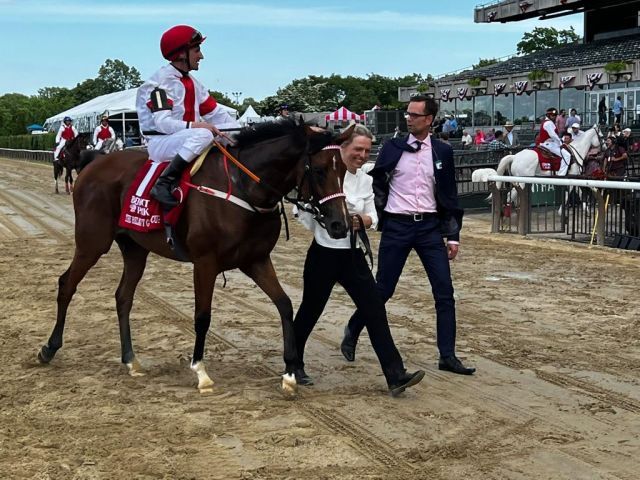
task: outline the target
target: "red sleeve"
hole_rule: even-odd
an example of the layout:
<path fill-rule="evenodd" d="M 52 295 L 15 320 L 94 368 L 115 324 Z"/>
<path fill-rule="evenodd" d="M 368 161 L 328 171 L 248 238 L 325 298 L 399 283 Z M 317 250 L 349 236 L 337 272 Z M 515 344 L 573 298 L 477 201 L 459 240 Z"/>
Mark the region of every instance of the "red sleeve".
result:
<path fill-rule="evenodd" d="M 199 107 L 199 111 L 201 116 L 204 116 L 211 112 L 217 107 L 217 103 L 215 99 L 211 96 L 209 96 Z"/>

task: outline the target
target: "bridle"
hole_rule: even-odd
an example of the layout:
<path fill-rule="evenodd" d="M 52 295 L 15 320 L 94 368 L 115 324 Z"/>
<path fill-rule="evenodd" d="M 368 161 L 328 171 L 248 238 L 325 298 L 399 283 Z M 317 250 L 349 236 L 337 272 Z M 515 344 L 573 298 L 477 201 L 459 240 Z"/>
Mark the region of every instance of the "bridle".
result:
<path fill-rule="evenodd" d="M 342 184 L 339 180 L 339 191 L 320 197 L 316 176 L 314 175 L 311 163 L 312 154 L 305 155 L 305 162 L 303 174 L 296 189 L 297 195 L 295 198 L 286 196 L 283 198 L 288 202 L 294 204 L 299 209 L 311 214 L 318 223 L 324 228 L 326 228 L 326 224 L 324 220 L 324 216 L 321 211 L 321 206 L 329 201 L 345 197 L 346 196 L 342 189 Z M 333 170 L 337 170 L 337 163 L 343 161 L 339 155 L 340 145 L 331 144 L 322 148 L 320 151 L 334 151 L 333 158 Z M 310 194 L 308 198 L 304 198 L 302 194 L 305 181 L 307 181 Z"/>
<path fill-rule="evenodd" d="M 571 144 L 567 145 L 563 145 L 562 149 L 563 148 L 567 150 L 571 155 L 573 160 L 580 160 L 580 162 L 576 162 L 580 165 L 581 172 L 584 171 L 584 166 L 586 162 L 586 155 L 588 155 L 588 149 L 585 156 L 580 155 L 576 148 L 571 146 Z M 599 142 L 600 146 L 600 152 L 605 150 L 604 140 L 599 126 L 595 124 L 592 128 L 595 132 Z"/>

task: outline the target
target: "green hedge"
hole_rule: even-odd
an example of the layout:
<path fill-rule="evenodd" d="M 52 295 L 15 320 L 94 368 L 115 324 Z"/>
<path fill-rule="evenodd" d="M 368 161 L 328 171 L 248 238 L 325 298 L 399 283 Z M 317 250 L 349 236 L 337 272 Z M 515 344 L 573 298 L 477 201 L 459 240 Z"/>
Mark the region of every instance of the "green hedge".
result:
<path fill-rule="evenodd" d="M 24 149 L 27 150 L 53 150 L 55 147 L 55 133 L 48 133 L 46 134 L 34 135 L 30 134 L 5 136 L 0 136 L 0 148 Z"/>

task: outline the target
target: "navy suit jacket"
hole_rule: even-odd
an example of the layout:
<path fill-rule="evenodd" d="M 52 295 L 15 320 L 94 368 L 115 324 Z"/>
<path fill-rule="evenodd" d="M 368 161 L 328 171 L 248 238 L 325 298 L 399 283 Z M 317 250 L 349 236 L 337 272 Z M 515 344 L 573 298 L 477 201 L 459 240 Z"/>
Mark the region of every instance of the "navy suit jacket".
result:
<path fill-rule="evenodd" d="M 435 191 L 437 211 L 441 224 L 441 234 L 449 240 L 459 241 L 459 234 L 462 224 L 463 210 L 459 207 L 453 155 L 453 150 L 451 146 L 431 136 L 431 140 L 434 166 L 435 182 Z M 383 146 L 378 156 L 375 166 L 369 173 L 373 178 L 374 200 L 379 219 L 378 228 L 381 229 L 384 222 L 385 208 L 388 198 L 390 181 L 393 181 L 393 172 L 403 152 L 415 152 L 414 148 L 407 143 L 408 136 L 389 139 Z"/>

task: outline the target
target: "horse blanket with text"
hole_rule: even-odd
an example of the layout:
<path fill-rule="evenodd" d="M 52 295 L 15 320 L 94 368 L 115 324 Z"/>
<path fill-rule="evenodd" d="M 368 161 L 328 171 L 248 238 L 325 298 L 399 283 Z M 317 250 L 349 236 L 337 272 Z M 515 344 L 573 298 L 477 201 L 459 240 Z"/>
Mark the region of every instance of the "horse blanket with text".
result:
<path fill-rule="evenodd" d="M 562 162 L 562 157 L 558 156 L 554 154 L 550 151 L 545 148 L 539 145 L 533 148 L 538 156 L 538 160 L 541 171 L 551 171 L 555 172 L 559 170 Z"/>
<path fill-rule="evenodd" d="M 158 163 L 148 159 L 138 171 L 125 196 L 119 220 L 119 227 L 145 233 L 163 228 L 165 222 L 175 227 L 183 208 L 190 188 L 187 184 L 191 178 L 190 169 L 185 169 L 181 178 L 178 189 L 173 193 L 180 201 L 179 205 L 169 211 L 165 219 L 159 202 L 150 196 L 150 192 L 157 179 L 170 162 Z"/>

